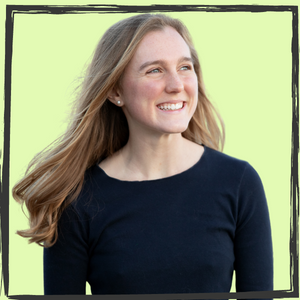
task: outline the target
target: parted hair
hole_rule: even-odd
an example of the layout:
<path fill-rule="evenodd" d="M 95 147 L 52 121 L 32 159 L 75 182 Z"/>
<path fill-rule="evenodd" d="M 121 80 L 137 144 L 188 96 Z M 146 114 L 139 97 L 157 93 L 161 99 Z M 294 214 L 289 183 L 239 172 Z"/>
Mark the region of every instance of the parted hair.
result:
<path fill-rule="evenodd" d="M 187 28 L 181 21 L 161 14 L 141 14 L 119 21 L 107 30 L 97 45 L 91 62 L 87 68 L 79 93 L 73 107 L 73 111 L 66 132 L 46 148 L 35 156 L 29 164 L 24 177 L 14 186 L 12 191 L 14 199 L 20 203 L 26 205 L 29 215 L 29 229 L 17 231 L 20 236 L 28 238 L 30 243 L 34 242 L 44 247 L 51 247 L 57 240 L 58 233 L 57 226 L 62 212 L 69 204 L 77 198 L 82 188 L 85 171 L 92 166 L 120 149 L 128 142 L 129 130 L 126 118 L 121 108 L 111 103 L 107 98 L 110 91 L 114 88 L 120 88 L 120 80 L 124 70 L 133 56 L 140 42 L 147 33 L 162 30 L 167 26 L 173 27 L 182 37 L 189 47 L 198 81 L 198 102 L 196 110 L 186 130 L 181 135 L 189 140 L 222 151 L 224 144 L 224 126 L 221 118 L 207 97 L 205 93 L 198 56 Z"/>

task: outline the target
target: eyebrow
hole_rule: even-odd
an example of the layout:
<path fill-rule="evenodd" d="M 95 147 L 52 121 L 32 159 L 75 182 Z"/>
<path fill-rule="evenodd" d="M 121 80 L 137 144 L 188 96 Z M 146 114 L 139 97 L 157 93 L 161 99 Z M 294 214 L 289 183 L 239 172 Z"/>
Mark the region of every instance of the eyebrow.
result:
<path fill-rule="evenodd" d="M 148 61 L 144 63 L 140 66 L 139 71 L 141 71 L 145 68 L 151 65 L 157 64 L 161 64 L 163 65 L 167 63 L 163 60 L 156 60 L 154 61 Z M 185 62 L 183 61 L 188 61 L 192 63 L 193 63 L 193 59 L 190 57 L 181 57 L 178 61 L 178 63 Z"/>

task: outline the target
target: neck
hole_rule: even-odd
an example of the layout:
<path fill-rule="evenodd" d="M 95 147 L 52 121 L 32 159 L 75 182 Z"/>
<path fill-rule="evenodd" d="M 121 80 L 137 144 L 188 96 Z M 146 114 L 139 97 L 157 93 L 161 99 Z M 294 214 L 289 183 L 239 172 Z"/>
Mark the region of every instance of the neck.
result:
<path fill-rule="evenodd" d="M 179 132 L 178 134 L 166 134 L 156 138 L 140 139 L 129 138 L 128 142 L 124 148 L 120 150 L 119 155 L 120 170 L 124 170 L 125 173 L 120 177 L 128 178 L 132 178 L 132 180 L 152 180 L 171 176 L 180 173 L 195 164 L 200 159 L 202 147 L 183 138 Z"/>

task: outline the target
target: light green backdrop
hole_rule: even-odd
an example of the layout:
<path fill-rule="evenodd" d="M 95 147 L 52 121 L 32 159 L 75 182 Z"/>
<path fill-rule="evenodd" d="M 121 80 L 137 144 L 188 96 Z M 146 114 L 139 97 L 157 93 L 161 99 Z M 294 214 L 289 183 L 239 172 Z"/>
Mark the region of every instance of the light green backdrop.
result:
<path fill-rule="evenodd" d="M 221 13 L 185 12 L 183 13 L 170 13 L 171 16 L 180 18 L 190 30 L 200 57 L 206 89 L 209 97 L 221 113 L 226 125 L 226 134 L 225 153 L 250 162 L 260 175 L 264 185 L 268 201 L 271 220 L 274 254 L 274 286 L 276 290 L 289 289 L 289 246 L 291 118 L 292 114 L 291 83 L 291 13 Z M 130 14 L 42 15 L 28 15 L 18 14 L 15 18 L 12 83 L 10 188 L 24 173 L 28 163 L 34 155 L 46 146 L 62 133 L 66 125 L 68 105 L 74 98 L 72 91 L 80 80 L 81 72 L 103 32 L 112 24 L 122 18 L 132 16 Z M 42 248 L 36 245 L 28 245 L 26 240 L 16 235 L 16 230 L 28 228 L 28 223 L 19 206 L 10 198 L 10 244 L 9 259 L 10 284 L 9 294 L 43 294 Z"/>

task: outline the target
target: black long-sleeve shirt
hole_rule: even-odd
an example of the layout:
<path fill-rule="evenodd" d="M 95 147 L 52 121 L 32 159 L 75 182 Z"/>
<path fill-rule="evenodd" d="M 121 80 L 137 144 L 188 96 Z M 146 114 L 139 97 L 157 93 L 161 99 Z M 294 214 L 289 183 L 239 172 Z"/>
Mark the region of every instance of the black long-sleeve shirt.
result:
<path fill-rule="evenodd" d="M 271 234 L 268 210 L 262 183 L 255 170 L 246 162 L 239 160 L 206 147 L 202 157 L 193 167 L 179 174 L 161 179 L 145 181 L 123 181 L 109 177 L 97 164 L 86 171 L 84 185 L 80 195 L 64 212 L 59 222 L 58 240 L 55 245 L 44 250 L 44 284 L 45 294 L 85 294 L 86 280 L 91 286 L 92 294 L 152 294 L 177 293 L 230 292 L 233 270 L 236 269 L 236 291 L 265 291 L 273 289 L 273 263 Z"/>

